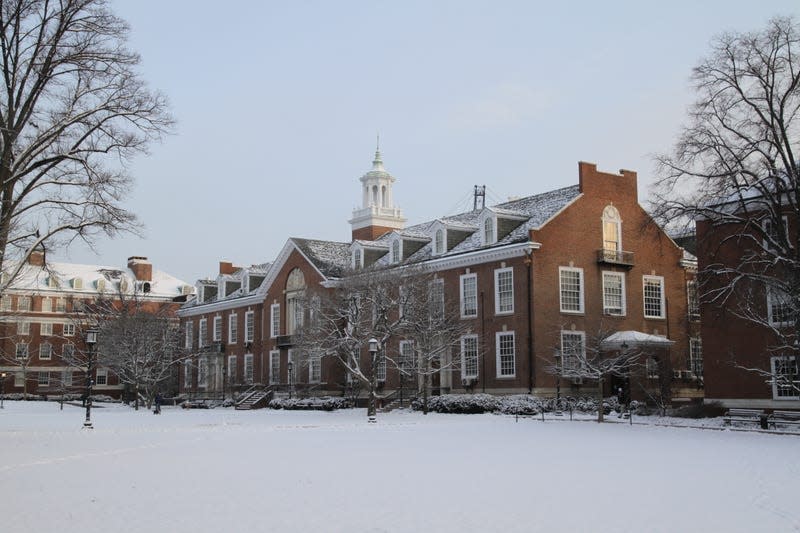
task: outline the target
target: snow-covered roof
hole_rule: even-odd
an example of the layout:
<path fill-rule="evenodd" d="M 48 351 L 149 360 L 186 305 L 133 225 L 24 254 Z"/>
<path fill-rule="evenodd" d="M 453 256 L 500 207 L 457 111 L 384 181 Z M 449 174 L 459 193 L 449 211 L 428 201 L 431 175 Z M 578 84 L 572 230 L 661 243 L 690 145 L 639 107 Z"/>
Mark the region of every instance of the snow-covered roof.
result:
<path fill-rule="evenodd" d="M 632 348 L 647 346 L 656 347 L 668 347 L 675 343 L 667 338 L 632 330 L 626 330 L 613 333 L 607 337 L 600 343 L 603 348 L 621 347 L 623 344 Z"/>
<path fill-rule="evenodd" d="M 297 238 L 291 238 L 291 240 L 297 247 L 313 264 L 325 277 L 340 277 L 350 265 L 350 243 Z"/>
<path fill-rule="evenodd" d="M 142 292 L 144 281 L 137 281 L 133 271 L 126 267 L 121 267 L 55 262 L 51 262 L 45 267 L 29 264 L 24 265 L 19 274 L 13 281 L 9 288 L 13 290 L 34 291 L 42 293 L 52 292 L 82 294 L 111 294 L 122 290 L 123 293 Z M 162 271 L 153 269 L 149 287 L 148 298 L 174 298 L 185 294 L 194 288 L 184 281 Z"/>

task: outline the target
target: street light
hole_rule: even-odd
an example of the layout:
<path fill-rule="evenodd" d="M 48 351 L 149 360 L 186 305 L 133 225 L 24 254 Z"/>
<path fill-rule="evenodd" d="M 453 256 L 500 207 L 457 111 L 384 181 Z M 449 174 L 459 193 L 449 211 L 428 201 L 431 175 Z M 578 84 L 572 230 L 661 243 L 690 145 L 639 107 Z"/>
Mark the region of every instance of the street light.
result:
<path fill-rule="evenodd" d="M 379 343 L 374 337 L 369 339 L 368 343 L 370 356 L 370 360 L 372 361 L 373 383 L 374 384 L 376 368 L 376 355 L 378 351 Z M 372 392 L 368 409 L 368 423 L 376 423 L 376 411 L 374 392 Z"/>
<path fill-rule="evenodd" d="M 3 404 L 4 396 L 4 386 L 5 380 L 7 375 L 6 372 L 2 372 L 1 374 L 0 372 L 0 409 L 4 408 Z"/>
<path fill-rule="evenodd" d="M 291 399 L 292 397 L 294 385 L 293 363 L 290 359 L 287 364 L 288 370 L 289 398 Z"/>
<path fill-rule="evenodd" d="M 91 328 L 86 332 L 85 341 L 87 348 L 87 363 L 86 386 L 86 411 L 85 420 L 83 426 L 84 429 L 94 429 L 91 420 L 91 411 L 92 401 L 91 397 L 93 380 L 92 379 L 92 367 L 94 351 L 97 340 L 97 336 L 98 332 L 96 328 Z"/>

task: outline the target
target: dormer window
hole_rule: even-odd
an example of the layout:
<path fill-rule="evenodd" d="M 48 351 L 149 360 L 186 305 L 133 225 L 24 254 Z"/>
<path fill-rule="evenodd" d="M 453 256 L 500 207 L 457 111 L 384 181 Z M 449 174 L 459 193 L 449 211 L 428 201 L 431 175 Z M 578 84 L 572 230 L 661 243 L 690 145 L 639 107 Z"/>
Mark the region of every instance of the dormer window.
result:
<path fill-rule="evenodd" d="M 362 250 L 359 248 L 355 248 L 353 251 L 353 269 L 358 269 L 363 268 L 363 259 Z"/>
<path fill-rule="evenodd" d="M 483 229 L 484 245 L 492 244 L 495 243 L 495 226 L 493 217 L 487 217 L 484 222 Z"/>
<path fill-rule="evenodd" d="M 142 292 L 145 293 L 150 293 L 151 291 L 151 283 L 146 281 L 142 283 Z"/>
<path fill-rule="evenodd" d="M 391 263 L 400 263 L 402 256 L 402 250 L 401 246 L 402 244 L 401 239 L 397 239 L 392 242 L 391 249 Z"/>
<path fill-rule="evenodd" d="M 51 275 L 48 279 L 48 287 L 51 288 L 58 288 L 59 284 L 58 280 L 56 276 Z"/>
<path fill-rule="evenodd" d="M 104 292 L 106 288 L 106 280 L 102 278 L 96 281 L 96 288 L 98 292 Z"/>
<path fill-rule="evenodd" d="M 445 249 L 445 244 L 444 229 L 437 229 L 435 233 L 434 240 L 434 253 L 438 255 L 444 253 Z"/>
<path fill-rule="evenodd" d="M 73 278 L 72 283 L 73 290 L 74 289 L 80 290 L 83 289 L 83 282 L 81 278 L 75 277 L 77 278 Z"/>

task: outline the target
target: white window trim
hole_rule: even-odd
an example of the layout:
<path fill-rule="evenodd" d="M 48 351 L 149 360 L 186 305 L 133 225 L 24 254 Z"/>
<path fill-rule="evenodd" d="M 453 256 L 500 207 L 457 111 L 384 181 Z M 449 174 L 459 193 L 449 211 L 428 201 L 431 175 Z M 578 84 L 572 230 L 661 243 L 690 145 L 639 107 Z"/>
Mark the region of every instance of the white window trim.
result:
<path fill-rule="evenodd" d="M 508 315 L 514 313 L 514 301 L 515 297 L 514 290 L 514 276 L 513 267 L 506 267 L 494 270 L 494 279 L 495 313 L 497 315 Z M 511 272 L 511 309 L 500 311 L 500 305 L 499 278 L 501 274 L 507 272 Z"/>
<path fill-rule="evenodd" d="M 785 233 L 785 239 L 790 243 L 792 242 L 789 238 L 788 223 L 788 215 L 782 215 L 781 219 Z M 766 217 L 761 220 L 761 227 L 765 234 L 771 233 L 770 232 L 767 226 L 772 224 L 772 217 Z M 763 238 L 762 241 L 762 246 L 764 250 L 774 250 L 767 238 Z"/>
<path fill-rule="evenodd" d="M 48 322 L 44 322 L 40 323 L 40 336 L 45 337 L 54 335 L 53 334 L 53 324 Z"/>
<path fill-rule="evenodd" d="M 243 364 L 243 382 L 246 384 L 250 384 L 254 383 L 255 373 L 254 362 L 254 356 L 251 352 L 244 355 Z M 249 370 L 247 369 L 249 364 Z"/>
<path fill-rule="evenodd" d="M 441 227 L 434 228 L 433 237 L 433 255 L 441 255 L 447 252 L 447 232 L 445 228 Z M 438 249 L 437 237 L 441 231 L 442 238 L 441 243 L 441 249 Z"/>
<path fill-rule="evenodd" d="M 212 324 L 212 342 L 221 342 L 222 338 L 222 316 L 218 315 L 213 317 Z"/>
<path fill-rule="evenodd" d="M 62 326 L 62 328 L 63 336 L 67 337 L 72 336 L 74 336 L 75 332 L 75 324 L 65 323 Z"/>
<path fill-rule="evenodd" d="M 280 303 L 275 303 L 270 306 L 270 338 L 277 338 L 280 334 Z"/>
<path fill-rule="evenodd" d="M 477 379 L 479 375 L 479 366 L 478 339 L 478 335 L 474 334 L 467 335 L 463 335 L 460 340 L 461 366 L 461 375 L 462 379 Z M 466 371 L 466 365 L 465 340 L 468 339 L 475 339 L 475 357 L 476 361 L 474 374 L 468 374 Z"/>
<path fill-rule="evenodd" d="M 317 384 L 322 382 L 322 360 L 321 356 L 313 354 L 309 356 L 308 382 L 311 383 Z M 314 370 L 316 364 L 320 374 L 316 377 L 314 377 Z"/>
<path fill-rule="evenodd" d="M 602 285 L 603 313 L 610 316 L 626 316 L 627 312 L 626 285 L 626 277 L 624 273 L 612 271 L 602 271 L 601 275 L 602 277 Z M 617 314 L 607 312 L 606 301 L 606 275 L 617 277 L 621 280 L 621 312 Z"/>
<path fill-rule="evenodd" d="M 460 276 L 460 312 L 461 318 L 476 318 L 478 315 L 478 298 L 477 275 L 476 273 L 468 273 Z M 474 278 L 475 282 L 475 310 L 474 314 L 467 314 L 465 311 L 466 300 L 465 295 L 465 280 Z M 513 282 L 513 274 L 512 276 L 512 284 Z"/>
<path fill-rule="evenodd" d="M 200 318 L 198 325 L 198 348 L 202 348 L 206 346 L 208 341 L 208 327 L 206 318 Z"/>
<path fill-rule="evenodd" d="M 584 272 L 583 268 L 571 267 L 559 267 L 559 298 L 560 312 L 567 314 L 585 314 L 585 299 L 584 295 L 585 291 Z M 579 309 L 576 310 L 572 309 L 565 309 L 564 307 L 562 281 L 562 272 L 571 272 L 578 273 L 579 277 Z"/>
<path fill-rule="evenodd" d="M 772 300 L 775 293 L 773 289 L 767 286 L 767 316 L 769 324 L 773 326 L 782 327 L 794 325 L 794 321 L 790 320 L 782 321 L 775 321 L 773 318 L 773 309 Z"/>
<path fill-rule="evenodd" d="M 226 370 L 228 383 L 236 383 L 237 373 L 237 355 L 229 355 L 227 359 L 227 368 Z"/>
<path fill-rule="evenodd" d="M 228 344 L 234 344 L 238 343 L 238 317 L 237 313 L 230 313 L 228 319 Z"/>
<path fill-rule="evenodd" d="M 496 377 L 499 379 L 512 379 L 516 377 L 516 366 L 517 362 L 516 357 L 516 336 L 514 331 L 501 331 L 496 333 L 496 348 L 495 352 L 496 356 Z M 513 366 L 514 370 L 513 374 L 506 374 L 508 375 L 501 374 L 502 366 L 501 365 L 500 340 L 501 336 L 508 336 L 510 335 L 513 340 L 512 344 L 513 348 L 513 359 L 514 363 Z"/>
<path fill-rule="evenodd" d="M 775 378 L 777 377 L 776 368 L 777 360 L 782 359 L 795 360 L 795 356 L 772 356 L 770 359 L 770 369 L 773 377 L 772 382 L 772 392 L 773 400 L 780 401 L 795 401 L 800 399 L 800 391 L 793 391 L 796 393 L 791 396 L 778 396 L 778 385 Z"/>
<path fill-rule="evenodd" d="M 255 322 L 254 311 L 250 310 L 245 313 L 245 342 L 250 343 L 254 342 L 255 336 Z"/>
<path fill-rule="evenodd" d="M 184 347 L 187 349 L 192 349 L 194 343 L 193 326 L 193 321 L 187 321 L 185 325 L 185 332 Z"/>
<path fill-rule="evenodd" d="M 390 262 L 393 264 L 397 264 L 403 261 L 403 242 L 402 238 L 398 238 L 394 239 L 390 245 Z M 397 257 L 395 257 L 395 246 L 397 246 Z"/>
<path fill-rule="evenodd" d="M 649 319 L 664 319 L 666 314 L 665 309 L 665 284 L 663 276 L 644 275 L 642 279 L 642 299 L 644 318 Z M 660 285 L 660 315 L 658 316 L 647 314 L 647 307 L 646 300 L 647 302 L 646 289 L 647 281 L 658 281 Z"/>
<path fill-rule="evenodd" d="M 561 360 L 560 365 L 562 375 L 566 369 L 566 371 L 576 370 L 579 368 L 581 359 L 586 357 L 586 334 L 584 331 L 562 330 L 560 334 L 560 354 Z M 581 340 L 581 347 L 582 349 L 580 354 L 576 356 L 576 364 L 574 368 L 571 366 L 565 369 L 564 364 L 565 343 L 564 339 L 565 335 L 570 336 L 579 336 Z"/>
<path fill-rule="evenodd" d="M 688 280 L 686 289 L 687 293 L 687 314 L 690 321 L 695 321 L 700 319 L 700 303 L 699 286 L 697 280 Z M 693 312 L 691 303 L 692 305 L 693 298 L 695 302 L 696 312 Z M 694 299 L 692 296 L 692 292 L 694 292 Z"/>
<path fill-rule="evenodd" d="M 280 383 L 280 351 L 277 350 L 269 351 L 270 355 L 270 366 L 269 383 L 274 385 Z M 274 363 L 277 359 L 277 372 L 274 372 L 276 366 Z"/>
<path fill-rule="evenodd" d="M 481 242 L 485 245 L 489 245 L 497 243 L 497 221 L 496 217 L 492 215 L 489 215 L 482 218 L 480 227 L 481 237 Z M 486 239 L 486 225 L 487 221 L 491 221 L 492 227 L 492 232 L 491 239 Z"/>
<path fill-rule="evenodd" d="M 39 345 L 39 360 L 51 360 L 53 356 L 53 345 L 48 342 L 44 342 Z M 49 346 L 49 353 L 45 356 L 43 350 L 45 346 Z"/>

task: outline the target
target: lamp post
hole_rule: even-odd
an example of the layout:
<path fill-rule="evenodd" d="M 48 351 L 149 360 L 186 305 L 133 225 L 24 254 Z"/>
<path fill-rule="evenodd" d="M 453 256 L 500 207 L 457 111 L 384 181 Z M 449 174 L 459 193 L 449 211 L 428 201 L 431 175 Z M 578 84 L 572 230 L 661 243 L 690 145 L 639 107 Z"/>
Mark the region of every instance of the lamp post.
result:
<path fill-rule="evenodd" d="M 85 339 L 85 343 L 87 347 L 87 363 L 86 386 L 86 411 L 85 420 L 83 426 L 84 429 L 94 429 L 91 420 L 91 413 L 92 399 L 91 399 L 93 379 L 92 378 L 92 370 L 94 351 L 97 340 L 98 331 L 94 328 L 90 328 L 86 333 Z"/>
<path fill-rule="evenodd" d="M 1 374 L 0 372 L 0 409 L 4 408 L 3 404 L 4 398 L 4 386 L 5 380 L 7 375 L 6 372 L 2 372 Z"/>
<path fill-rule="evenodd" d="M 374 337 L 369 339 L 368 343 L 372 369 L 372 386 L 370 391 L 370 395 L 368 409 L 368 423 L 376 423 L 376 402 L 374 386 L 376 379 L 376 373 L 377 371 L 376 358 L 379 342 Z"/>

